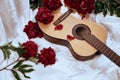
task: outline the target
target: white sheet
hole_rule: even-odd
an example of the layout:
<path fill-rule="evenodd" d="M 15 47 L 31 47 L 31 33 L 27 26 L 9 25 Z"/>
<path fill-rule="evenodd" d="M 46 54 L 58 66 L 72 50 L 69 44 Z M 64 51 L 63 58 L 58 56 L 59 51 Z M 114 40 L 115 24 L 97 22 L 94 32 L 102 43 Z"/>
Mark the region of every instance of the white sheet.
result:
<path fill-rule="evenodd" d="M 73 58 L 68 48 L 66 47 L 50 43 L 43 38 L 41 39 L 38 38 L 34 39 L 31 40 L 35 41 L 40 46 L 39 49 L 41 49 L 45 47 L 51 47 L 56 51 L 57 59 L 56 63 L 54 65 L 50 66 L 44 68 L 41 64 L 37 65 L 30 63 L 31 64 L 34 66 L 35 71 L 27 75 L 31 76 L 31 79 L 24 79 L 24 77 L 22 75 L 23 80 L 46 80 L 50 79 L 55 80 L 120 80 L 120 79 L 117 72 L 119 70 L 120 72 L 120 68 L 119 68 L 103 55 L 101 55 L 92 59 L 88 61 L 78 61 Z M 30 20 L 34 20 L 34 16 L 36 12 L 36 11 L 33 12 L 29 9 L 27 8 L 29 7 L 28 2 L 30 1 L 26 0 L 17 0 L 19 1 L 11 0 L 0 0 L 1 1 L 6 5 L 2 5 L 2 3 L 0 3 L 0 18 L 1 16 L 2 20 L 0 20 L 0 30 L 4 32 L 1 34 L 0 35 L 0 43 L 2 44 L 1 40 L 6 40 L 6 42 L 10 41 L 12 40 L 14 45 L 17 46 L 17 42 L 22 42 L 20 43 L 27 41 L 28 39 L 25 33 L 23 33 L 23 29 L 25 24 Z M 120 18 L 119 18 L 114 15 L 115 16 L 110 16 L 108 15 L 105 17 L 104 18 L 102 14 L 96 14 L 98 15 L 91 14 L 90 17 L 93 20 L 104 25 L 107 29 L 109 33 L 106 41 L 106 45 L 108 46 L 118 54 L 120 55 Z M 1 53 L 0 55 L 0 68 L 1 68 L 15 60 L 17 58 L 15 54 L 13 52 L 10 59 L 6 61 L 3 61 L 3 58 Z M 1 71 L 0 74 L 0 80 L 12 80 L 14 79 L 10 71 Z M 7 15 L 5 14 L 6 10 L 4 12 L 4 8 L 5 8 L 7 7 L 12 10 L 9 11 Z M 7 6 L 7 1 L 11 2 L 8 4 L 12 6 L 11 7 Z M 3 35 L 8 37 L 3 38 Z M 1 6 L 6 6 L 1 8 Z M 13 10 L 14 12 L 11 11 Z M 5 30 L 7 29 L 8 31 Z M 27 7 L 26 5 L 27 3 Z M 6 25 L 7 23 L 7 27 Z"/>

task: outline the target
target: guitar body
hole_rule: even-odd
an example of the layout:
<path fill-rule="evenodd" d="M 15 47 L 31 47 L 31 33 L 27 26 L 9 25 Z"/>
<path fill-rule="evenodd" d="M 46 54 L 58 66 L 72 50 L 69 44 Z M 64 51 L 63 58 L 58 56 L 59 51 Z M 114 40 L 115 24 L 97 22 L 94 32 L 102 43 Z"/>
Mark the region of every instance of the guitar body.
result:
<path fill-rule="evenodd" d="M 48 25 L 39 22 L 39 24 L 38 22 L 40 28 L 43 32 L 44 34 L 44 38 L 49 41 L 53 43 L 67 46 L 70 50 L 73 56 L 74 57 L 78 60 L 88 60 L 92 58 L 96 55 L 97 50 L 88 43 L 86 41 L 82 40 L 80 40 L 76 38 L 72 40 L 68 40 L 66 36 L 69 35 L 73 36 L 72 30 L 76 24 L 84 24 L 88 26 L 91 32 L 91 34 L 92 34 L 98 38 L 101 42 L 105 43 L 107 35 L 107 32 L 105 28 L 101 25 L 94 22 L 90 20 L 85 18 L 83 19 L 77 17 L 73 15 L 70 15 L 59 24 L 62 24 L 63 25 L 63 29 L 61 30 L 55 30 L 55 26 L 56 27 L 53 23 L 54 22 L 62 15 L 62 10 L 60 10 L 54 13 L 54 19 L 51 23 L 47 24 Z"/>

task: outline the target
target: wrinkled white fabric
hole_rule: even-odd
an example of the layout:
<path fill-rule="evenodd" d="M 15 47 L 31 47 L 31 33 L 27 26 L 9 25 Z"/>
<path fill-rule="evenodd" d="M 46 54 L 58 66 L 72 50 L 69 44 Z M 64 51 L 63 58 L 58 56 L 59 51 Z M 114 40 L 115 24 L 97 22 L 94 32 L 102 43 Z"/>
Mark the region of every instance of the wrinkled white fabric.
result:
<path fill-rule="evenodd" d="M 14 0 L 0 0 L 0 16 L 2 19 L 3 24 L 6 32 L 7 32 L 7 37 L 10 38 L 14 38 L 18 35 L 17 30 L 16 32 L 17 27 L 21 27 L 21 17 L 24 17 L 25 21 L 25 23 L 29 22 L 27 21 L 30 20 L 30 13 L 29 4 L 29 0 L 23 0 L 25 1 L 21 0 L 16 0 L 18 1 Z"/>
<path fill-rule="evenodd" d="M 0 18 L 0 33 L 1 31 L 0 40 L 0 45 L 2 45 L 7 42 L 8 38 L 7 40 L 7 36 L 4 28 L 3 23 L 1 19 L 1 16 Z"/>
<path fill-rule="evenodd" d="M 25 79 L 22 74 L 21 76 L 22 80 L 46 80 L 50 79 L 55 80 L 120 80 L 120 79 L 117 72 L 120 71 L 119 67 L 116 66 L 116 65 L 103 55 L 98 56 L 88 61 L 78 61 L 72 57 L 70 50 L 66 47 L 54 44 L 47 41 L 43 38 L 37 38 L 33 39 L 30 39 L 36 42 L 39 46 L 39 50 L 43 48 L 45 48 L 52 47 L 55 51 L 57 60 L 55 64 L 47 67 L 44 67 L 44 66 L 40 64 L 36 65 L 35 64 L 30 62 L 26 62 L 27 64 L 31 64 L 35 67 L 33 68 L 36 70 L 29 74 L 26 75 L 31 76 L 31 79 Z M 27 41 L 28 39 L 26 35 L 23 31 L 24 26 L 26 25 L 29 20 L 33 20 L 34 22 L 34 17 L 36 13 L 37 10 L 33 12 L 29 8 L 29 0 L 0 0 L 0 18 L 1 16 L 0 23 L 0 33 L 1 31 L 0 38 L 0 45 L 4 39 L 7 43 L 9 39 L 13 41 L 13 45 L 17 46 L 19 41 L 21 43 L 22 43 Z M 90 18 L 98 23 L 103 24 L 108 31 L 108 36 L 106 41 L 106 45 L 108 46 L 118 54 L 120 55 L 120 18 L 115 16 L 110 16 L 108 15 L 105 17 L 104 18 L 102 14 L 98 14 L 96 15 L 92 14 L 91 16 L 90 14 Z M 0 69 L 6 65 L 17 59 L 16 55 L 13 53 L 12 52 L 10 59 L 6 61 L 3 61 L 3 56 L 4 55 L 0 54 Z M 15 80 L 13 76 L 10 71 L 1 71 L 0 74 L 0 80 Z M 64 8 L 63 11 L 65 11 Z M 12 36 L 12 40 L 11 38 Z"/>

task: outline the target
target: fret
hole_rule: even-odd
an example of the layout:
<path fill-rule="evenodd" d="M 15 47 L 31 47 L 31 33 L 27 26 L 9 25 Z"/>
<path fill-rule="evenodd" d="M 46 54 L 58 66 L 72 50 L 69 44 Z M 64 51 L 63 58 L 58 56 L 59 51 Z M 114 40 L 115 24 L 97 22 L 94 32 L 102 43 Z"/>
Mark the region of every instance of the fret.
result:
<path fill-rule="evenodd" d="M 103 53 L 105 53 L 103 54 L 110 58 L 112 58 L 114 54 L 112 53 L 114 52 L 103 43 L 99 40 L 98 39 L 97 40 L 95 36 L 91 36 L 94 37 L 94 41 L 95 39 L 96 43 L 99 43 L 97 45 L 93 45 L 96 49 Z"/>
<path fill-rule="evenodd" d="M 100 41 L 99 39 L 97 39 L 94 35 L 86 35 L 86 36 L 83 36 L 84 39 L 85 39 L 85 41 L 86 41 L 92 46 L 96 49 L 99 50 L 100 52 L 103 53 L 106 57 L 108 57 L 110 60 L 117 64 L 116 65 L 118 65 L 120 67 L 120 56 L 115 53 L 115 52 L 110 49 L 110 48 L 105 45 L 103 42 Z M 118 59 L 117 59 L 118 58 Z M 116 59 L 117 59 L 117 60 Z"/>
<path fill-rule="evenodd" d="M 115 60 L 117 57 L 120 58 L 116 53 L 109 48 L 108 49 L 109 52 L 103 54 L 105 55 L 111 60 L 116 63 L 116 60 Z"/>
<path fill-rule="evenodd" d="M 100 50 L 102 53 L 106 53 L 104 51 L 108 49 L 104 46 L 103 48 L 100 48 Z"/>
<path fill-rule="evenodd" d="M 87 41 L 92 44 L 93 44 L 93 37 L 88 37 Z"/>
<path fill-rule="evenodd" d="M 107 55 L 105 56 L 110 57 L 111 50 L 110 49 L 106 47 L 107 48 L 103 51 L 104 55 Z"/>
<path fill-rule="evenodd" d="M 92 35 L 93 40 L 93 44 L 95 47 L 98 43 L 98 40 L 96 40 Z"/>
<path fill-rule="evenodd" d="M 116 61 L 117 57 L 117 55 L 115 55 L 113 59 L 113 61 Z"/>
<path fill-rule="evenodd" d="M 118 65 L 120 68 L 120 59 L 118 55 L 116 59 L 118 60 L 113 59 L 115 60 L 112 59 L 113 62 L 117 64 L 115 65 Z"/>
<path fill-rule="evenodd" d="M 89 43 L 92 44 L 93 47 L 98 45 L 99 43 L 98 39 L 97 41 L 96 38 L 93 36 L 87 36 L 83 38 Z"/>
<path fill-rule="evenodd" d="M 101 49 L 101 53 L 102 52 L 106 50 L 106 48 L 101 42 L 98 47 L 97 45 L 97 47 L 100 51 Z"/>
<path fill-rule="evenodd" d="M 109 51 L 107 47 L 105 46 L 106 49 L 103 51 L 102 52 L 106 54 L 107 52 L 108 54 L 108 50 Z"/>
<path fill-rule="evenodd" d="M 117 61 L 119 58 L 120 60 L 120 56 L 118 55 L 117 54 L 115 59 L 114 57 L 114 61 L 118 62 Z"/>
<path fill-rule="evenodd" d="M 104 52 L 107 48 L 104 44 L 105 43 L 103 43 L 99 40 L 93 35 L 91 36 L 95 38 L 94 39 L 97 43 L 97 45 L 92 44 L 92 47 L 93 45 L 96 49 L 102 51 L 100 52 Z"/>
<path fill-rule="evenodd" d="M 98 45 L 99 44 L 100 44 L 99 40 L 98 40 L 93 36 L 92 36 L 94 40 L 94 44 L 93 45 L 97 47 Z"/>
<path fill-rule="evenodd" d="M 98 45 L 94 45 L 94 43 L 92 44 L 90 44 L 96 48 L 96 49 L 105 54 L 106 52 L 109 53 L 109 51 L 108 47 L 105 46 L 104 43 L 103 43 L 100 41 L 94 36 L 93 35 L 91 36 L 95 38 L 94 39 L 97 44 Z M 108 53 L 108 55 L 109 55 L 109 54 Z"/>
<path fill-rule="evenodd" d="M 94 44 L 93 40 L 94 42 L 94 37 L 90 36 L 89 37 L 89 41 L 87 42 L 91 42 L 89 43 Z M 95 42 L 96 44 L 96 41 Z"/>
<path fill-rule="evenodd" d="M 118 55 L 118 60 L 116 62 L 117 65 L 119 63 L 120 66 L 120 59 Z"/>
<path fill-rule="evenodd" d="M 112 52 L 111 50 L 108 50 L 112 53 L 107 53 L 111 55 L 107 56 L 112 59 L 114 58 L 111 58 L 115 56 Z"/>

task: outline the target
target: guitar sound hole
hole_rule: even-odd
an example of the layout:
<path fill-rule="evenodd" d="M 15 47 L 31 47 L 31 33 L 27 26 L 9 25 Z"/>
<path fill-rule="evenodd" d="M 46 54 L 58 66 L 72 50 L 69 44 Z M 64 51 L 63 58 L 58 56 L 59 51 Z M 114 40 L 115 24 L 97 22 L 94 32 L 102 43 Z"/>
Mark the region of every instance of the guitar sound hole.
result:
<path fill-rule="evenodd" d="M 74 36 L 78 39 L 83 40 L 83 38 L 82 37 L 86 35 L 90 35 L 91 33 L 90 29 L 88 28 L 89 27 L 83 24 L 78 24 L 74 26 L 76 27 L 73 28 L 73 32 L 72 30 Z"/>

